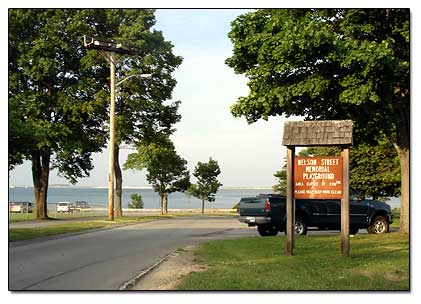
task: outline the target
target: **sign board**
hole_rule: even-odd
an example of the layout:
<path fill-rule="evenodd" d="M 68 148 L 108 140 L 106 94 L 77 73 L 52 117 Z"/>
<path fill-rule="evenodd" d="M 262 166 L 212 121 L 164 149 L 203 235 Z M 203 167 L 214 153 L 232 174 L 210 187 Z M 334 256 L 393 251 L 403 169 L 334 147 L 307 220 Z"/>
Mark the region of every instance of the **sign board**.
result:
<path fill-rule="evenodd" d="M 343 191 L 343 177 L 342 179 L 343 170 L 342 157 L 295 157 L 294 162 L 294 198 L 299 199 L 342 199 Z"/>

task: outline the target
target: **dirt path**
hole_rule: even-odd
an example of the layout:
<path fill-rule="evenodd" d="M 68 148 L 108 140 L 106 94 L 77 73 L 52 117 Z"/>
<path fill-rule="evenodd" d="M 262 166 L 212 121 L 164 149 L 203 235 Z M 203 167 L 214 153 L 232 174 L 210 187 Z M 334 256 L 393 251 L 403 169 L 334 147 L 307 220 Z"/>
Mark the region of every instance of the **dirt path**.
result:
<path fill-rule="evenodd" d="M 192 272 L 197 272 L 206 270 L 207 268 L 195 262 L 196 256 L 194 251 L 198 245 L 191 245 L 179 250 L 172 254 L 162 263 L 138 281 L 135 285 L 130 288 L 130 290 L 175 290 L 177 285 L 180 283 L 183 277 Z"/>

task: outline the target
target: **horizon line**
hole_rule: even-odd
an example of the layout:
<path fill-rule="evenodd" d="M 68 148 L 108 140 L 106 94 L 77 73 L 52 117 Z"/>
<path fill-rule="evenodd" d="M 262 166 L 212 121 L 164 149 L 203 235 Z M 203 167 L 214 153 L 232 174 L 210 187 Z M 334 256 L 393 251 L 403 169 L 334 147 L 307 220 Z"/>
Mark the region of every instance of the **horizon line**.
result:
<path fill-rule="evenodd" d="M 48 186 L 50 188 L 80 188 L 101 189 L 108 189 L 108 186 L 80 186 L 76 185 L 58 184 L 53 184 Z M 272 189 L 272 187 L 270 186 L 223 186 L 219 188 L 222 189 L 257 189 L 255 190 L 264 189 Z M 148 185 L 146 186 L 124 186 L 121 188 L 126 189 L 153 189 L 153 187 Z M 8 187 L 9 189 L 18 188 L 33 188 L 33 186 L 25 185 L 9 185 Z"/>

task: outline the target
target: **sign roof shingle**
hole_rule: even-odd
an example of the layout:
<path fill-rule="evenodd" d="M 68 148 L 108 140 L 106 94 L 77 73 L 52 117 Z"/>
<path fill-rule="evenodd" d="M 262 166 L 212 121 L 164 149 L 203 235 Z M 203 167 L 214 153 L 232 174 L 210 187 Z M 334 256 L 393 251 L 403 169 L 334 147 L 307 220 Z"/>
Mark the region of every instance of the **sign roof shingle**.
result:
<path fill-rule="evenodd" d="M 286 146 L 313 146 L 336 145 L 352 145 L 353 142 L 352 135 L 353 124 L 351 120 L 320 120 L 316 121 L 293 121 L 285 122 L 284 127 L 283 140 L 282 144 Z"/>

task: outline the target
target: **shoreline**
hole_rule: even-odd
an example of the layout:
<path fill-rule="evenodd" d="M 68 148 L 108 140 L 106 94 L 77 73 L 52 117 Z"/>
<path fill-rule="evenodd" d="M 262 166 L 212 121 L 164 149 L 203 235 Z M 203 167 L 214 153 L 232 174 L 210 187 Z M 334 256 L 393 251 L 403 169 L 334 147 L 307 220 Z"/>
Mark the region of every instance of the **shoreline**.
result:
<path fill-rule="evenodd" d="M 61 185 L 49 185 L 48 188 L 55 188 L 76 189 L 108 189 L 108 186 L 83 186 Z M 259 186 L 251 187 L 241 186 L 237 186 L 239 187 L 222 187 L 218 190 L 271 190 L 272 192 L 272 187 Z M 127 189 L 127 190 L 134 189 L 146 190 L 148 189 L 152 190 L 154 189 L 150 186 L 126 186 L 121 188 L 124 189 L 122 190 Z M 28 189 L 29 188 L 33 188 L 33 186 L 20 186 L 9 185 L 9 189 L 24 188 Z"/>

